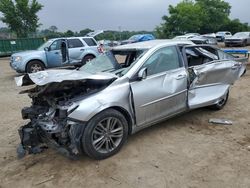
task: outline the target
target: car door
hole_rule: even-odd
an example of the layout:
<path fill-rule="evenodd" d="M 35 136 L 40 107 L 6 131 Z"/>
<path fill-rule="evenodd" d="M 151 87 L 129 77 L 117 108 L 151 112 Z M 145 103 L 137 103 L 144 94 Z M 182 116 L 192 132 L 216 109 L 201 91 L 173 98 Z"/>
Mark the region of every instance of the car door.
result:
<path fill-rule="evenodd" d="M 58 39 L 54 41 L 50 46 L 46 52 L 46 56 L 47 60 L 48 68 L 57 67 L 62 65 L 61 47 L 61 45 L 62 40 Z"/>
<path fill-rule="evenodd" d="M 241 63 L 236 62 L 232 59 L 226 59 L 227 55 L 219 54 L 218 50 L 215 49 L 209 46 L 190 46 L 184 48 L 186 58 L 189 72 L 189 81 L 188 102 L 189 108 L 192 109 L 211 105 L 215 103 L 226 95 L 228 91 L 230 86 L 238 79 L 240 75 Z M 224 53 L 225 52 L 220 51 L 220 53 Z"/>
<path fill-rule="evenodd" d="M 84 50 L 84 46 L 80 39 L 77 38 L 67 39 L 68 43 L 69 56 L 70 62 L 71 64 L 80 63 L 82 60 L 82 56 L 81 56 Z"/>
<path fill-rule="evenodd" d="M 146 68 L 147 70 L 147 77 L 142 80 L 136 80 L 131 82 L 131 88 L 133 96 L 134 106 L 136 117 L 136 121 L 138 126 L 147 126 L 147 125 L 158 121 L 165 118 L 183 111 L 187 109 L 187 73 L 185 68 L 183 65 L 176 47 L 175 46 L 171 46 L 162 48 L 154 52 L 144 63 L 141 69 Z"/>

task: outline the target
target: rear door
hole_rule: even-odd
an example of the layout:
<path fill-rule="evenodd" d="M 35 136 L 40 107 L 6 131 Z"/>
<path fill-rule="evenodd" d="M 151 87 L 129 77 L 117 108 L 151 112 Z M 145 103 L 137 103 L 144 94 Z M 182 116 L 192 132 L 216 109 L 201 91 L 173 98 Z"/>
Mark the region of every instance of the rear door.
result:
<path fill-rule="evenodd" d="M 213 48 L 209 46 L 190 46 L 183 48 L 183 50 L 186 57 L 188 67 L 189 75 L 189 79 L 188 104 L 190 109 L 192 109 L 211 105 L 216 103 L 222 98 L 224 98 L 228 91 L 231 84 L 232 84 L 239 78 L 241 66 L 241 63 L 235 62 L 234 60 L 226 59 L 222 57 L 218 54 L 218 50 Z"/>
<path fill-rule="evenodd" d="M 69 55 L 70 63 L 74 64 L 76 63 L 80 63 L 82 60 L 82 54 L 84 50 L 84 44 L 82 43 L 80 39 L 76 38 L 74 38 L 66 40 L 68 41 L 68 45 Z"/>

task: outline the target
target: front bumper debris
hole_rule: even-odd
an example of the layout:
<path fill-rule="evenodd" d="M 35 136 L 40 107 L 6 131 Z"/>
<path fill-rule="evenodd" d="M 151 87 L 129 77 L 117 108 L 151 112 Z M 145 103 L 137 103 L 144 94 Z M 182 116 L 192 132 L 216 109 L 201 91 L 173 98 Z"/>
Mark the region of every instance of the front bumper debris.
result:
<path fill-rule="evenodd" d="M 69 128 L 68 135 L 67 133 L 62 131 L 62 132 L 56 134 L 52 133 L 52 134 L 47 132 L 41 128 L 38 124 L 35 124 L 35 127 L 31 122 L 26 125 L 23 126 L 18 130 L 21 141 L 21 142 L 17 148 L 17 156 L 20 160 L 22 158 L 27 154 L 37 154 L 42 152 L 46 149 L 48 148 L 52 148 L 54 149 L 61 154 L 71 159 L 78 159 L 81 154 L 82 154 L 81 143 L 81 137 L 83 133 L 84 129 L 85 126 L 81 124 L 77 124 L 73 125 Z"/>

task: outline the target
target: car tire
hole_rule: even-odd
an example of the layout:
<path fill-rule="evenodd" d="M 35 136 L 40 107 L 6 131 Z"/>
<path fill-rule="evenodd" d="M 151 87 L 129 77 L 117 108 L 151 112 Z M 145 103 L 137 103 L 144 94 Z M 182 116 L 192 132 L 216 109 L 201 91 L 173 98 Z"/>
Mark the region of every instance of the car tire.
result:
<path fill-rule="evenodd" d="M 97 160 L 101 160 L 107 158 L 116 154 L 121 148 L 127 139 L 128 135 L 128 123 L 126 119 L 119 111 L 112 109 L 108 109 L 101 112 L 92 118 L 87 124 L 82 137 L 82 143 L 83 151 L 90 157 Z"/>
<path fill-rule="evenodd" d="M 225 97 L 225 98 L 222 99 L 217 103 L 211 106 L 210 105 L 210 109 L 215 110 L 219 110 L 223 109 L 223 108 L 226 104 L 228 100 L 229 95 L 229 91 L 228 91 Z"/>
<path fill-rule="evenodd" d="M 85 56 L 84 56 L 81 62 L 82 65 L 86 64 L 89 60 L 90 61 L 96 57 L 93 55 L 87 55 Z"/>
<path fill-rule="evenodd" d="M 45 69 L 45 67 L 43 63 L 37 60 L 32 60 L 34 61 L 30 61 L 27 65 L 26 68 L 26 72 L 29 73 L 33 73 L 41 71 Z"/>

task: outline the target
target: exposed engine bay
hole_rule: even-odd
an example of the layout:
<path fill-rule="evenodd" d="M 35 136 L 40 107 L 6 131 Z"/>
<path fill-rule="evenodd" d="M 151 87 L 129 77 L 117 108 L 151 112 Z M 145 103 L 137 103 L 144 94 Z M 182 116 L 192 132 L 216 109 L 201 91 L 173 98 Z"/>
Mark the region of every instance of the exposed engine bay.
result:
<path fill-rule="evenodd" d="M 30 107 L 26 107 L 22 109 L 22 119 L 30 119 L 30 122 L 19 129 L 19 134 L 21 139 L 21 143 L 17 149 L 18 157 L 20 158 L 24 157 L 26 153 L 31 154 L 41 153 L 45 148 L 51 147 L 56 149 L 61 153 L 70 158 L 75 158 L 81 154 L 81 136 L 84 129 L 84 123 L 76 120 L 69 119 L 68 115 L 75 110 L 78 106 L 77 102 L 88 96 L 101 90 L 110 84 L 115 79 L 99 80 L 85 79 L 83 80 L 78 80 L 70 81 L 66 80 L 61 82 L 54 82 L 39 86 L 38 85 L 31 89 L 25 90 L 19 93 L 27 93 L 32 100 L 32 103 Z M 26 79 L 27 83 L 31 80 Z"/>

